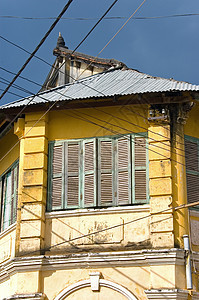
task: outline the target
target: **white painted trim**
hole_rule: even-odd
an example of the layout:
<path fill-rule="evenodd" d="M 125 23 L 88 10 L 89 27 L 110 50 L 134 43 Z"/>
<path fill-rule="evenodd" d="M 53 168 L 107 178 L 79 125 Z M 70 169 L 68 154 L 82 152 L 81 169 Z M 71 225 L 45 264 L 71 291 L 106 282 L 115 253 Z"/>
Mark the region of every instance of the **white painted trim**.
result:
<path fill-rule="evenodd" d="M 193 210 L 189 210 L 189 213 L 191 217 L 199 217 L 199 211 Z"/>
<path fill-rule="evenodd" d="M 47 219 L 57 218 L 66 217 L 75 217 L 93 215 L 113 214 L 129 213 L 150 212 L 150 206 L 147 204 L 145 205 L 128 206 L 118 207 L 99 208 L 93 209 L 95 208 L 89 209 L 82 209 L 68 210 L 60 211 L 46 212 L 45 216 L 46 216 Z"/>
<path fill-rule="evenodd" d="M 137 300 L 137 298 L 129 291 L 125 288 L 120 285 L 110 281 L 102 279 L 100 279 L 99 282 L 100 286 L 103 286 L 109 288 L 118 292 L 123 295 L 129 300 Z M 90 280 L 83 280 L 81 281 L 80 281 L 71 285 L 62 291 L 54 300 L 63 300 L 70 294 L 76 291 L 85 287 L 90 287 L 91 285 L 91 284 Z"/>
<path fill-rule="evenodd" d="M 9 276 L 18 272 L 25 272 L 41 270 L 41 271 L 66 270 L 70 269 L 89 268 L 98 268 L 105 267 L 109 269 L 110 265 L 117 267 L 119 266 L 124 267 L 140 266 L 163 265 L 184 265 L 184 249 L 162 249 L 160 250 L 145 250 L 112 252 L 90 253 L 85 253 L 62 255 L 44 255 L 28 257 L 16 257 L 5 262 L 1 264 L 0 275 L 0 282 L 4 280 L 9 278 Z"/>
<path fill-rule="evenodd" d="M 15 228 L 16 230 L 16 222 L 15 222 L 2 232 L 0 234 L 0 239 L 7 235 L 13 231 L 14 231 Z"/>
<path fill-rule="evenodd" d="M 192 300 L 198 300 L 199 298 L 199 292 L 192 292 Z"/>
<path fill-rule="evenodd" d="M 174 300 L 187 300 L 189 292 L 187 290 L 173 289 L 152 289 L 150 290 L 145 290 L 145 292 L 149 300 L 163 300 L 167 299 Z"/>

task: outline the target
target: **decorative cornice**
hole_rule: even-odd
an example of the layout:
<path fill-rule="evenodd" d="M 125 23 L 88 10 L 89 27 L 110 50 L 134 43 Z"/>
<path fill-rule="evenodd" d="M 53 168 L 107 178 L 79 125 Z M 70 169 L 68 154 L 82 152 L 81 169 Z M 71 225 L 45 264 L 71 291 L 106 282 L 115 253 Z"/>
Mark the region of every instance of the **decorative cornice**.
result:
<path fill-rule="evenodd" d="M 146 296 L 147 294 L 148 299 L 152 300 L 156 299 L 159 300 L 163 299 L 182 300 L 187 300 L 189 292 L 187 290 L 173 289 L 153 289 L 149 290 L 145 290 Z"/>
<path fill-rule="evenodd" d="M 34 294 L 21 294 L 10 296 L 6 298 L 3 298 L 3 300 L 26 300 L 24 299 L 29 300 L 43 300 L 45 299 L 45 295 L 41 293 L 36 293 Z"/>
<path fill-rule="evenodd" d="M 0 239 L 2 239 L 2 238 L 10 233 L 16 229 L 16 221 L 14 224 L 10 225 L 7 229 L 0 233 Z"/>
<path fill-rule="evenodd" d="M 90 209 L 83 209 L 71 210 L 48 212 L 46 214 L 46 218 L 54 218 L 67 217 L 71 217 L 94 215 L 111 214 L 131 213 L 146 212 L 150 212 L 150 206 L 148 205 L 136 205 L 136 206 L 116 207 Z"/>
<path fill-rule="evenodd" d="M 128 251 L 112 252 L 90 253 L 73 254 L 63 255 L 52 255 L 46 256 L 44 255 L 28 257 L 17 257 L 9 260 L 1 264 L 0 273 L 0 282 L 4 280 L 8 279 L 8 277 L 18 272 L 27 272 L 40 270 L 44 271 L 49 270 L 62 270 L 67 269 L 90 268 L 110 267 L 110 263 L 113 266 L 129 267 L 133 266 L 162 265 L 184 265 L 184 251 L 181 249 L 163 249 L 159 250 L 148 250 Z"/>

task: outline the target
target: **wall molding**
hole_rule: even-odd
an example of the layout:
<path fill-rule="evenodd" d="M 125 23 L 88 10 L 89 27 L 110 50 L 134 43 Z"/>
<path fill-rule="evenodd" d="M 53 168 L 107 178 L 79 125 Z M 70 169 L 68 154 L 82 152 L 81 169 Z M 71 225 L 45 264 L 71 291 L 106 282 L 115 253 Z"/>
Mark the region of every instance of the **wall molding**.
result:
<path fill-rule="evenodd" d="M 138 300 L 130 291 L 120 285 L 110 281 L 104 279 L 100 279 L 99 281 L 99 285 L 105 287 L 109 288 L 116 291 L 126 297 L 126 299 L 131 300 Z M 54 300 L 63 300 L 70 294 L 80 289 L 87 287 L 91 287 L 91 281 L 89 280 L 82 280 L 71 285 L 62 291 Z"/>
<path fill-rule="evenodd" d="M 149 290 L 145 290 L 145 292 L 149 300 L 159 300 L 163 299 L 180 300 L 187 300 L 188 298 L 189 293 L 187 290 L 173 289 L 153 289 Z"/>
<path fill-rule="evenodd" d="M 21 294 L 10 296 L 6 298 L 1 299 L 3 300 L 43 300 L 45 299 L 45 295 L 41 293 L 35 293 L 37 294 L 33 293 L 35 294 Z"/>
<path fill-rule="evenodd" d="M 145 205 L 125 206 L 121 207 L 114 207 L 102 208 L 82 209 L 68 210 L 60 211 L 46 212 L 45 216 L 46 216 L 47 219 L 59 218 L 68 217 L 75 217 L 93 215 L 113 214 L 130 213 L 137 213 L 142 212 L 140 213 L 146 212 L 150 213 L 150 205 L 147 204 Z"/>
<path fill-rule="evenodd" d="M 109 268 L 110 264 L 116 266 L 126 267 L 137 266 L 165 265 L 184 265 L 184 249 L 171 249 L 151 250 L 147 250 L 128 251 L 112 252 L 90 253 L 71 254 L 65 255 L 45 255 L 20 257 L 16 257 L 8 260 L 0 265 L 0 282 L 9 279 L 10 276 L 16 273 L 21 272 L 37 271 L 39 270 L 43 271 L 52 270 L 50 271 L 59 270 L 75 269 L 84 268 L 98 268 L 105 267 Z M 199 254 L 198 256 L 198 262 L 199 260 Z"/>
<path fill-rule="evenodd" d="M 16 222 L 15 222 L 2 232 L 0 234 L 0 239 L 1 239 L 16 229 Z"/>

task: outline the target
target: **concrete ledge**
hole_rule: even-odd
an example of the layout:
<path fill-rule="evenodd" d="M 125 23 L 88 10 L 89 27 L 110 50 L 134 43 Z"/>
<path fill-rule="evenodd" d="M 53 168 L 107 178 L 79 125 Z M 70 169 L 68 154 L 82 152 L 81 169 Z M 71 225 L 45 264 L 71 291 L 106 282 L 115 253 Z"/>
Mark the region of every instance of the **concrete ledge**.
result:
<path fill-rule="evenodd" d="M 173 299 L 179 300 L 183 300 L 188 299 L 189 292 L 187 290 L 173 289 L 153 289 L 149 290 L 145 290 L 145 292 L 149 300 L 158 299 L 158 300 L 163 299 L 170 299 L 175 300 Z"/>
<path fill-rule="evenodd" d="M 25 300 L 23 299 L 32 300 L 43 300 L 47 297 L 44 294 L 40 293 L 35 293 L 33 294 L 21 294 L 10 296 L 6 298 L 3 298 L 3 300 Z"/>

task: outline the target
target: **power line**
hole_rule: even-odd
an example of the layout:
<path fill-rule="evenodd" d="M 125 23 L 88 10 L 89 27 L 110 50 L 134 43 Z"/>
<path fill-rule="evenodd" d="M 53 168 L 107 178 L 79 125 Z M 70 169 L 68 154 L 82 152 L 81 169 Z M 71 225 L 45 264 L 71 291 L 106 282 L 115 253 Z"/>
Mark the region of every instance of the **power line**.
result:
<path fill-rule="evenodd" d="M 162 19 L 173 18 L 184 17 L 188 17 L 199 16 L 199 14 L 197 13 L 186 13 L 184 14 L 176 14 L 163 16 L 141 17 L 135 17 L 132 19 L 139 20 L 145 20 Z M 2 15 L 0 18 L 5 19 L 15 19 L 34 20 L 52 20 L 57 18 L 55 17 L 31 17 L 17 16 L 13 16 L 9 15 L 7 16 Z M 93 21 L 98 20 L 97 18 L 75 17 L 74 18 L 70 17 L 62 17 L 62 20 L 69 20 L 74 21 L 72 20 L 85 21 Z M 111 16 L 109 17 L 105 17 L 104 20 L 120 20 L 127 19 L 127 17 L 125 16 Z"/>
<path fill-rule="evenodd" d="M 105 46 L 101 51 L 102 52 L 106 47 L 113 39 L 121 30 L 127 23 L 138 10 L 140 7 L 141 9 L 141 7 L 144 3 L 145 2 L 147 1 L 145 0 L 141 3 L 141 4 L 136 10 L 130 17 L 122 26 L 113 37 Z M 59 99 L 51 106 L 52 108 L 59 100 Z M 11 148 L 9 152 L 12 150 Z M 1 159 L 2 160 L 5 156 Z M 91 88 L 90 86 L 89 88 Z"/>
<path fill-rule="evenodd" d="M 67 4 L 65 6 L 59 15 L 53 23 L 42 39 L 36 47 L 34 51 L 33 51 L 29 57 L 15 76 L 4 91 L 1 95 L 0 98 L 1 99 L 6 93 L 12 85 L 22 72 L 31 60 L 42 45 L 45 41 L 48 36 L 54 28 L 61 18 L 65 12 L 66 12 L 70 5 L 73 1 L 74 0 L 68 0 Z"/>

